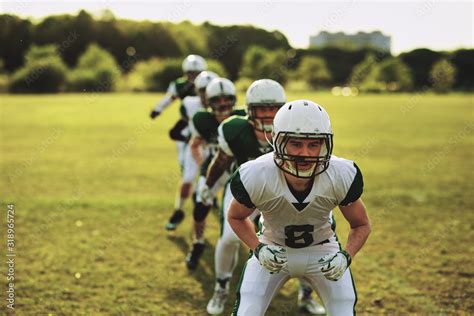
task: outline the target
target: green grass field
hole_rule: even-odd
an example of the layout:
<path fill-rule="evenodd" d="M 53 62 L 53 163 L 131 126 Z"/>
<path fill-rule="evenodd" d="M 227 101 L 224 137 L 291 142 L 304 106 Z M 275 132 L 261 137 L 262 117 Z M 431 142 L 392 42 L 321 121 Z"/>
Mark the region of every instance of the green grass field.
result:
<path fill-rule="evenodd" d="M 210 216 L 207 233 L 208 246 L 202 264 L 196 272 L 188 273 L 183 260 L 189 244 L 191 229 L 191 203 L 187 204 L 188 217 L 174 234 L 168 234 L 163 228 L 172 210 L 179 173 L 174 144 L 168 139 L 167 132 L 178 116 L 177 103 L 154 122 L 148 118 L 149 111 L 159 98 L 160 94 L 114 94 L 92 95 L 69 94 L 63 95 L 1 96 L 0 158 L 1 178 L 1 281 L 5 290 L 6 274 L 5 251 L 6 203 L 15 203 L 16 270 L 15 275 L 16 313 L 20 315 L 119 314 L 202 315 L 213 290 L 213 252 L 219 229 L 217 210 Z M 313 93 L 293 94 L 288 99 L 308 98 L 322 104 L 329 111 L 335 133 L 335 154 L 356 161 L 364 174 L 365 190 L 363 197 L 372 221 L 373 231 L 366 245 L 355 259 L 352 266 L 358 291 L 357 311 L 362 314 L 474 314 L 474 244 L 474 219 L 473 148 L 474 108 L 472 95 L 373 95 L 345 98 Z M 271 303 L 268 315 L 296 315 L 297 282 L 290 281 Z M 348 227 L 337 210 L 339 238 L 346 240 Z M 240 265 L 233 281 L 234 288 L 247 252 L 242 248 Z M 5 311 L 6 293 L 2 290 L 0 311 Z M 234 299 L 233 293 L 225 313 L 230 314 Z"/>

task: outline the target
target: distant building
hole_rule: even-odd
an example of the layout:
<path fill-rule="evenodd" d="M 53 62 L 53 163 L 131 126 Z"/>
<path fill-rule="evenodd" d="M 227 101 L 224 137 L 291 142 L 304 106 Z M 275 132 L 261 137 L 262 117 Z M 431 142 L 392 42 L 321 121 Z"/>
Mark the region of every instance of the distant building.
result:
<path fill-rule="evenodd" d="M 339 47 L 356 48 L 371 47 L 376 48 L 380 50 L 390 52 L 391 48 L 391 37 L 384 35 L 379 31 L 375 31 L 370 33 L 362 32 L 352 35 L 341 32 L 334 33 L 330 33 L 326 31 L 321 31 L 318 35 L 310 37 L 310 47 L 329 47 L 327 46 Z"/>

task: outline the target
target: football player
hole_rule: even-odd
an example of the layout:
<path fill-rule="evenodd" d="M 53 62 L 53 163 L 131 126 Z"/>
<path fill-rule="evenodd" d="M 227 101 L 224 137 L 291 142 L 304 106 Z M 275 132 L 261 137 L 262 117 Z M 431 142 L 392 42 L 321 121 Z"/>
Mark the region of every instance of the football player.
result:
<path fill-rule="evenodd" d="M 189 140 L 190 132 L 187 126 L 196 112 L 203 108 L 207 108 L 207 102 L 205 90 L 210 81 L 218 77 L 218 75 L 210 71 L 202 71 L 195 79 L 194 84 L 198 96 L 187 96 L 182 100 L 181 115 L 182 119 L 180 121 L 186 126 L 182 129 L 174 129 L 170 132 L 170 136 L 173 140 L 186 142 Z M 182 209 L 182 203 L 189 197 L 194 179 L 195 179 L 199 169 L 198 163 L 193 159 L 190 146 L 186 146 L 183 154 L 181 187 L 178 204 L 179 206 L 174 212 L 166 225 L 166 230 L 175 230 L 177 226 L 184 218 L 184 212 Z"/>
<path fill-rule="evenodd" d="M 209 203 L 213 195 L 209 189 L 229 167 L 234 160 L 240 165 L 273 150 L 270 143 L 272 124 L 275 114 L 286 101 L 286 96 L 283 88 L 278 82 L 268 79 L 254 81 L 247 90 L 246 99 L 248 110 L 248 117 L 236 116 L 229 118 L 220 125 L 218 129 L 219 135 L 218 139 L 219 147 L 216 157 L 209 168 L 205 185 L 200 188 L 200 197 Z M 227 210 L 232 197 L 229 186 L 227 184 L 224 195 L 221 235 L 217 243 L 215 254 L 215 266 L 216 278 L 215 291 L 207 306 L 207 312 L 211 314 L 219 314 L 223 312 L 229 289 L 229 282 L 238 260 L 238 253 L 240 246 L 240 241 L 231 228 L 226 220 Z M 316 314 L 324 314 L 324 308 L 316 303 L 311 297 L 312 288 L 303 281 L 301 285 L 298 304 L 305 311 Z M 254 217 L 259 213 L 255 212 Z"/>
<path fill-rule="evenodd" d="M 228 214 L 229 224 L 239 237 L 253 252 L 242 273 L 233 315 L 264 315 L 274 295 L 289 278 L 296 277 L 306 279 L 319 294 L 327 310 L 328 315 L 354 315 L 357 298 L 351 272 L 349 267 L 354 257 L 364 244 L 370 233 L 370 225 L 364 204 L 360 198 L 363 190 L 363 177 L 355 162 L 331 155 L 333 148 L 333 134 L 328 113 L 319 105 L 306 99 L 286 103 L 277 113 L 273 123 L 272 136 L 274 151 L 244 164 L 233 174 L 230 185 L 233 198 Z M 345 249 L 341 247 L 329 220 L 331 212 L 337 205 L 351 227 Z M 260 235 L 256 236 L 249 216 L 257 209 L 261 213 L 263 221 Z"/>
<path fill-rule="evenodd" d="M 247 114 L 244 109 L 233 109 L 236 102 L 236 91 L 234 85 L 230 80 L 223 78 L 218 78 L 211 81 L 206 88 L 206 94 L 208 109 L 198 111 L 193 117 L 190 126 L 193 134 L 190 144 L 191 151 L 194 158 L 201 167 L 201 175 L 198 184 L 198 192 L 200 187 L 204 185 L 206 172 L 216 150 L 217 144 L 217 129 L 220 123 L 232 115 L 242 116 Z M 194 231 L 192 248 L 186 257 L 186 261 L 187 267 L 191 270 L 195 269 L 202 254 L 205 246 L 204 239 L 204 233 L 205 219 L 211 207 L 213 201 L 207 205 L 204 204 L 199 195 L 196 197 L 193 212 L 194 223 L 193 230 Z M 221 177 L 212 187 L 214 194 L 223 186 L 229 175 Z"/>
<path fill-rule="evenodd" d="M 160 100 L 150 114 L 150 118 L 154 119 L 158 116 L 179 97 L 182 101 L 187 96 L 195 96 L 196 94 L 194 84 L 194 80 L 201 71 L 207 70 L 207 64 L 204 58 L 198 55 L 189 55 L 182 61 L 182 69 L 186 77 L 181 77 L 175 80 L 170 83 L 166 94 L 162 100 Z"/>
<path fill-rule="evenodd" d="M 200 55 L 189 55 L 183 60 L 182 67 L 183 72 L 186 74 L 186 77 L 181 77 L 170 83 L 166 94 L 162 100 L 157 104 L 150 114 L 151 119 L 155 119 L 157 117 L 170 105 L 178 98 L 182 100 L 187 96 L 196 96 L 194 80 L 200 72 L 207 69 L 207 63 Z M 183 168 L 185 157 L 185 150 L 187 146 L 187 140 L 190 135 L 181 135 L 186 133 L 187 122 L 185 118 L 180 118 L 169 132 L 171 139 L 176 140 L 176 144 L 178 153 L 178 160 L 182 170 Z M 175 206 L 175 211 L 182 210 L 186 198 L 186 188 L 181 184 L 179 188 L 179 192 L 176 199 Z M 173 225 L 169 226 L 167 224 L 167 229 L 174 229 Z M 182 104 L 181 106 L 181 113 L 182 111 Z"/>

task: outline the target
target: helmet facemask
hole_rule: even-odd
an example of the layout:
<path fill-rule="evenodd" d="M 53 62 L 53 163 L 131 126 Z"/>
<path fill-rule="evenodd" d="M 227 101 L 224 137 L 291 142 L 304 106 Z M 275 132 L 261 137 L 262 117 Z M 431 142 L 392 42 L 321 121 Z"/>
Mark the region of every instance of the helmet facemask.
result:
<path fill-rule="evenodd" d="M 298 178 L 312 178 L 317 175 L 323 173 L 328 168 L 333 146 L 333 135 L 328 133 L 294 133 L 281 131 L 274 138 L 274 159 L 277 166 L 282 170 Z M 319 153 L 317 156 L 309 156 L 297 155 L 288 153 L 288 143 L 292 140 L 321 140 L 321 145 Z"/>
<path fill-rule="evenodd" d="M 194 82 L 195 79 L 199 74 L 201 72 L 197 71 L 187 71 L 186 74 L 187 80 L 190 82 Z"/>
<path fill-rule="evenodd" d="M 273 121 L 275 114 L 271 115 L 265 114 L 267 115 L 257 115 L 257 108 L 264 108 L 279 109 L 285 103 L 252 103 L 248 104 L 249 118 L 253 123 L 255 130 L 267 133 L 271 133 L 273 128 Z"/>
<path fill-rule="evenodd" d="M 227 118 L 231 116 L 234 106 L 236 102 L 236 97 L 232 95 L 223 95 L 214 97 L 208 99 L 208 104 L 217 120 L 219 123 L 223 121 Z"/>

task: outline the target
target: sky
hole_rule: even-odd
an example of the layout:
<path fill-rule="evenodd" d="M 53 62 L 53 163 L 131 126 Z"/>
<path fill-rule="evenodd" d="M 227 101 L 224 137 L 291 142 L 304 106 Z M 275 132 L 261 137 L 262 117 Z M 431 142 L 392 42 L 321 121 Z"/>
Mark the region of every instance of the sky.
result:
<path fill-rule="evenodd" d="M 76 14 L 81 8 L 100 17 L 101 10 L 110 9 L 117 18 L 140 20 L 179 22 L 185 20 L 198 24 L 208 21 L 218 25 L 249 24 L 272 31 L 277 29 L 286 36 L 293 47 L 306 48 L 309 44 L 309 37 L 323 30 L 334 32 L 340 31 L 351 34 L 361 31 L 369 32 L 378 30 L 392 37 L 392 53 L 396 54 L 416 48 L 425 47 L 437 50 L 451 50 L 463 47 L 470 48 L 474 47 L 473 36 L 473 19 L 474 7 L 472 1 L 415 0 L 409 1 L 364 1 L 360 0 L 338 1 L 281 1 L 271 0 L 249 1 L 222 0 L 218 2 L 183 0 L 176 1 L 124 0 L 85 0 L 61 1 L 1 0 L 0 13 L 11 13 L 24 17 L 29 17 L 39 20 L 47 15 L 67 13 Z"/>

